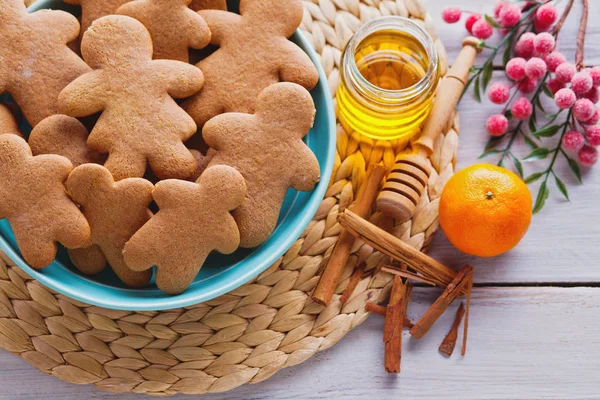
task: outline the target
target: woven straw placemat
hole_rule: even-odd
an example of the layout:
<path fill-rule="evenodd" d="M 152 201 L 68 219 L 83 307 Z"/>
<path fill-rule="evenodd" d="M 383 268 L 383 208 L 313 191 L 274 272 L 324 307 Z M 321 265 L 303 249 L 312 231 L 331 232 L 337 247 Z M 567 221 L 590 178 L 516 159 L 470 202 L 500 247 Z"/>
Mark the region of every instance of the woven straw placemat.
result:
<path fill-rule="evenodd" d="M 92 384 L 101 390 L 166 395 L 181 393 L 192 394 L 227 391 L 246 383 L 257 383 L 268 378 L 281 369 L 301 363 L 316 353 L 332 346 L 367 318 L 365 302 L 382 300 L 389 290 L 390 276 L 382 272 L 362 280 L 347 303 L 341 306 L 339 299 L 356 264 L 366 260 L 367 270 L 386 262 L 384 256 L 366 245 L 356 245 L 332 303 L 327 309 L 312 302 L 309 295 L 319 280 L 318 274 L 333 249 L 340 231 L 336 218 L 339 211 L 350 204 L 369 163 L 381 163 L 391 169 L 397 153 L 404 150 L 406 143 L 362 141 L 337 126 L 337 154 L 331 184 L 316 215 L 302 236 L 283 257 L 253 281 L 225 295 L 194 307 L 158 312 L 133 312 L 108 310 L 83 304 L 51 291 L 29 277 L 5 257 L 0 258 L 0 347 L 19 356 L 42 371 L 74 384 Z M 382 15 L 399 15 L 411 18 L 425 27 L 436 41 L 443 73 L 447 72 L 447 55 L 421 0 L 305 0 L 305 11 L 302 29 L 319 54 L 333 94 L 338 86 L 340 53 L 350 37 L 366 21 Z M 412 220 L 394 227 L 393 233 L 418 249 L 425 249 L 438 227 L 438 203 L 442 188 L 453 172 L 458 143 L 458 123 L 456 117 L 446 133 L 437 140 L 431 161 L 434 170 L 417 212 Z"/>

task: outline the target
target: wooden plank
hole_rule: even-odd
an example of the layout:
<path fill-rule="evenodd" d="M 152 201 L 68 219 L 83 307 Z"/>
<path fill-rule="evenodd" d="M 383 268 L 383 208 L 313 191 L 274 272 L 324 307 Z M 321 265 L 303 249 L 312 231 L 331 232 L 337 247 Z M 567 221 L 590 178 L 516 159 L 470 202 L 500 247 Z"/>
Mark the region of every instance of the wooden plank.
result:
<path fill-rule="evenodd" d="M 354 330 L 337 345 L 299 366 L 282 370 L 268 381 L 255 385 L 247 385 L 228 393 L 203 397 L 212 400 L 240 400 L 272 398 L 283 399 L 332 398 L 358 399 L 379 398 L 435 399 L 461 400 L 476 399 L 571 399 L 600 399 L 598 388 L 600 341 L 597 336 L 600 331 L 600 288 L 479 288 L 474 290 L 471 311 L 468 353 L 463 359 L 456 350 L 450 359 L 442 355 L 436 350 L 452 323 L 458 302 L 437 322 L 425 338 L 414 341 L 405 330 L 402 374 L 397 377 L 388 375 L 383 368 L 383 318 L 374 315 L 362 326 Z M 115 399 L 115 395 L 103 393 L 89 386 L 74 386 L 44 375 L 10 354 L 1 352 L 0 359 L 3 369 L 0 380 L 5 399 L 36 400 L 43 397 L 48 400 Z M 414 320 L 423 313 L 439 292 L 432 289 L 415 289 L 408 315 Z M 119 395 L 118 399 L 133 400 L 140 398 L 135 395 Z M 175 396 L 174 400 L 185 400 L 186 396 Z"/>
<path fill-rule="evenodd" d="M 481 283 L 528 282 L 600 282 L 600 270 L 597 266 L 600 258 L 600 247 L 598 243 L 600 236 L 600 215 L 597 211 L 600 194 L 600 166 L 586 170 L 584 174 L 584 185 L 577 184 L 566 163 L 559 163 L 558 174 L 568 184 L 571 200 L 571 204 L 563 199 L 555 187 L 554 182 L 550 182 L 551 196 L 542 212 L 534 216 L 530 230 L 518 247 L 509 253 L 492 259 L 481 259 L 464 255 L 452 247 L 443 234 L 438 233 L 430 249 L 430 255 L 450 266 L 458 268 L 466 264 L 472 264 L 476 268 L 475 281 Z M 485 122 L 489 115 L 501 111 L 501 106 L 493 105 L 486 97 L 481 104 L 477 103 L 469 92 L 460 105 L 461 125 L 459 155 L 457 167 L 460 169 L 478 162 L 496 163 L 495 157 L 476 160 L 482 152 L 489 137 L 485 130 Z M 525 175 L 544 168 L 548 164 L 548 160 L 524 164 Z M 515 147 L 517 154 L 526 155 L 530 150 L 519 140 Z M 502 72 L 494 72 L 494 80 L 503 80 Z M 534 196 L 537 192 L 537 186 L 532 186 Z"/>
<path fill-rule="evenodd" d="M 443 22 L 441 18 L 441 10 L 450 5 L 457 5 L 462 9 L 474 12 L 492 14 L 494 1 L 468 0 L 423 0 L 435 23 L 438 33 L 446 46 L 451 60 L 455 57 L 460 49 L 460 42 L 459 38 L 466 34 L 464 27 L 464 16 L 461 22 L 450 25 Z M 600 25 L 597 20 L 597 16 L 600 15 L 600 1 L 589 0 L 589 13 L 588 34 L 586 38 L 585 55 L 585 65 L 600 65 L 600 49 L 597 45 L 600 41 Z M 576 38 L 582 9 L 581 0 L 576 0 L 572 10 L 563 28 L 559 38 L 560 40 L 559 49 L 566 55 L 568 60 L 574 61 L 576 46 Z M 558 6 L 559 12 L 565 6 L 566 1 L 561 1 Z M 498 41 L 498 36 L 488 40 L 492 45 Z M 497 59 L 496 65 L 501 65 L 501 57 Z"/>

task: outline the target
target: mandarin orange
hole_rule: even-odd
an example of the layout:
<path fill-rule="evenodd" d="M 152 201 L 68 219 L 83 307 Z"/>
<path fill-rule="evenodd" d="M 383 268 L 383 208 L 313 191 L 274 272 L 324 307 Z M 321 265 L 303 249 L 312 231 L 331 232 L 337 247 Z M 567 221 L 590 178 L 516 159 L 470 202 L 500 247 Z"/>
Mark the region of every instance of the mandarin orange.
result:
<path fill-rule="evenodd" d="M 440 199 L 439 210 L 440 225 L 451 243 L 458 249 L 465 253 L 482 257 L 492 257 L 509 251 L 519 243 L 529 228 L 532 216 L 532 199 L 528 187 L 517 175 L 506 169 L 488 164 L 477 164 L 459 171 L 448 181 Z"/>

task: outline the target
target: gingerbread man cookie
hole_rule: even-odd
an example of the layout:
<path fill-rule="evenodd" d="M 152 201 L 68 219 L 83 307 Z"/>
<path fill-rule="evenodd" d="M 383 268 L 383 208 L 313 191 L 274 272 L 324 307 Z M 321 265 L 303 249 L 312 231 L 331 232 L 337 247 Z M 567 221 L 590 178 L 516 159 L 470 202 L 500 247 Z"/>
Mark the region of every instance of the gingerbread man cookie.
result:
<path fill-rule="evenodd" d="M 0 135 L 5 134 L 15 134 L 23 138 L 25 137 L 21 131 L 20 131 L 18 122 L 16 118 L 11 109 L 7 103 L 0 103 Z"/>
<path fill-rule="evenodd" d="M 64 0 L 67 4 L 80 5 L 82 10 L 81 21 L 81 36 L 85 33 L 90 25 L 96 20 L 107 15 L 115 14 L 118 8 L 124 4 L 133 0 Z"/>
<path fill-rule="evenodd" d="M 82 42 L 82 55 L 94 71 L 80 77 L 65 88 L 59 97 L 62 111 L 66 114 L 75 117 L 83 117 L 103 111 L 88 139 L 88 146 L 97 151 L 110 154 L 105 164 L 117 180 L 145 175 L 147 162 L 160 179 L 176 178 L 183 179 L 193 176 L 197 168 L 196 159 L 182 143 L 196 132 L 196 124 L 173 99 L 188 97 L 197 92 L 203 84 L 202 72 L 193 65 L 171 60 L 152 60 L 152 43 L 149 33 L 139 21 L 127 16 L 111 15 L 96 20 L 84 35 Z"/>
<path fill-rule="evenodd" d="M 117 14 L 127 15 L 136 19 L 143 23 L 151 34 L 154 50 L 153 59 L 168 59 L 189 62 L 189 48 L 202 49 L 210 43 L 211 34 L 205 21 L 199 14 L 188 8 L 191 0 L 138 0 L 124 5 L 117 10 Z"/>
<path fill-rule="evenodd" d="M 189 6 L 192 10 L 197 11 L 210 9 L 221 10 L 227 10 L 227 0 L 192 0 Z"/>
<path fill-rule="evenodd" d="M 81 209 L 91 226 L 91 242 L 99 246 L 117 276 L 126 284 L 133 287 L 142 287 L 148 284 L 152 274 L 152 270 L 137 272 L 130 270 L 123 259 L 122 251 L 125 244 L 150 218 L 151 214 L 148 207 L 152 201 L 152 193 L 154 186 L 147 180 L 140 178 L 130 178 L 115 183 L 112 176 L 108 170 L 102 166 L 94 164 L 86 164 L 75 168 L 69 176 L 66 185 L 68 191 L 75 202 L 81 205 Z"/>
<path fill-rule="evenodd" d="M 247 195 L 243 204 L 233 212 L 241 233 L 241 247 L 254 247 L 262 243 L 272 234 L 277 222 L 282 203 L 289 187 L 302 191 L 312 190 L 320 177 L 320 169 L 318 161 L 312 151 L 302 140 L 312 127 L 315 113 L 315 106 L 309 93 L 301 86 L 290 83 L 278 83 L 262 91 L 258 98 L 255 114 L 230 113 L 221 115 L 212 119 L 204 126 L 203 136 L 209 146 L 216 151 L 208 167 L 221 164 L 233 166 L 245 177 L 247 185 Z"/>
<path fill-rule="evenodd" d="M 76 268 L 82 273 L 86 275 L 95 275 L 101 272 L 106 268 L 107 260 L 102 250 L 99 246 L 95 245 L 90 242 L 85 247 L 74 249 L 68 249 L 68 254 L 71 261 Z"/>
<path fill-rule="evenodd" d="M 45 154 L 56 154 L 68 158 L 72 163 L 74 167 L 88 163 L 103 164 L 106 158 L 101 154 L 87 147 L 88 130 L 80 121 L 74 118 L 63 115 L 55 115 L 45 119 L 38 124 L 32 131 L 29 138 L 29 144 L 34 155 Z"/>
<path fill-rule="evenodd" d="M 10 93 L 23 112 L 30 125 L 35 126 L 44 118 L 58 113 L 58 96 L 62 89 L 79 76 L 90 71 L 85 62 L 66 45 L 78 37 L 79 31 L 79 23 L 75 17 L 64 11 L 42 10 L 28 14 L 23 0 L 3 0 L 0 6 L 0 93 L 5 92 Z"/>
<path fill-rule="evenodd" d="M 254 112 L 256 99 L 261 91 L 272 84 L 282 81 L 297 83 L 309 90 L 315 87 L 319 79 L 317 71 L 310 59 L 297 45 L 287 39 L 292 35 L 301 23 L 303 15 L 302 0 L 240 0 L 241 15 L 223 11 L 213 10 L 200 11 L 212 32 L 211 43 L 220 47 L 217 51 L 198 64 L 205 74 L 205 84 L 201 91 L 183 104 L 184 109 L 192 116 L 200 128 L 211 118 L 225 112 L 239 112 L 250 113 Z"/>
<path fill-rule="evenodd" d="M 64 183 L 73 167 L 67 158 L 56 155 L 45 155 L 33 157 L 30 148 L 24 140 L 16 135 L 0 135 L 0 219 L 7 218 L 12 228 L 20 250 L 26 262 L 34 268 L 44 268 L 51 264 L 55 258 L 57 249 L 56 242 L 61 242 L 66 248 L 77 248 L 85 245 L 90 237 L 90 228 L 84 216 L 66 193 Z"/>
<path fill-rule="evenodd" d="M 193 281 L 209 254 L 214 250 L 224 254 L 230 254 L 239 247 L 239 231 L 230 212 L 243 202 L 246 191 L 244 179 L 235 169 L 225 166 L 216 166 L 206 170 L 196 183 L 176 180 L 168 180 L 159 182 L 154 189 L 153 196 L 160 209 L 131 239 L 124 247 L 124 260 L 132 270 L 145 271 L 157 266 L 156 281 L 159 288 L 169 294 L 179 294 L 186 290 Z"/>

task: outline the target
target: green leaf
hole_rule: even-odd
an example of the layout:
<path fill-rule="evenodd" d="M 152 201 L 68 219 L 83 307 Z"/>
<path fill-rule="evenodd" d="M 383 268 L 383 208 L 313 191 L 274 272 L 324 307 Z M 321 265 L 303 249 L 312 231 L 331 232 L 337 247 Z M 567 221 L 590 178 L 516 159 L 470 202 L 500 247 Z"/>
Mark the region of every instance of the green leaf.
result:
<path fill-rule="evenodd" d="M 511 57 L 511 51 L 513 47 L 513 44 L 515 35 L 511 35 L 506 45 L 503 55 L 503 65 L 507 64 Z"/>
<path fill-rule="evenodd" d="M 475 79 L 474 86 L 474 95 L 476 100 L 481 103 L 481 99 L 480 86 L 479 76 Z"/>
<path fill-rule="evenodd" d="M 489 83 L 492 77 L 493 72 L 493 68 L 492 61 L 485 66 L 485 67 L 482 73 L 482 86 L 484 91 L 486 90 Z"/>
<path fill-rule="evenodd" d="M 568 196 L 568 191 L 563 181 L 555 175 L 555 178 L 556 184 L 559 190 L 568 201 L 570 201 L 569 194 Z"/>
<path fill-rule="evenodd" d="M 543 106 L 541 102 L 541 100 L 539 96 L 537 96 L 535 102 L 536 106 L 544 113 L 546 113 L 546 111 Z"/>
<path fill-rule="evenodd" d="M 525 183 L 528 184 L 528 185 L 533 183 L 540 179 L 544 174 L 544 172 L 537 172 L 530 175 L 526 178 L 524 180 Z"/>
<path fill-rule="evenodd" d="M 547 118 L 551 120 L 555 119 L 560 113 L 560 110 L 559 112 L 551 114 L 547 114 L 546 117 Z"/>
<path fill-rule="evenodd" d="M 530 132 L 534 132 L 537 130 L 536 125 L 537 121 L 535 111 L 530 117 L 528 121 L 528 127 Z"/>
<path fill-rule="evenodd" d="M 551 137 L 555 135 L 560 129 L 563 126 L 559 125 L 552 125 L 538 130 L 532 133 L 532 135 L 538 138 L 545 137 Z"/>
<path fill-rule="evenodd" d="M 576 177 L 578 179 L 579 183 L 583 183 L 582 179 L 581 172 L 579 165 L 576 161 L 568 157 L 566 157 L 570 168 L 573 173 Z"/>
<path fill-rule="evenodd" d="M 546 83 L 543 83 L 542 88 L 543 92 L 550 98 L 554 98 L 554 96 L 550 89 L 548 87 Z"/>
<path fill-rule="evenodd" d="M 552 152 L 550 149 L 544 148 L 538 148 L 534 150 L 531 153 L 523 159 L 523 161 L 527 161 L 540 160 L 544 159 Z"/>
<path fill-rule="evenodd" d="M 493 18 L 486 14 L 484 17 L 487 23 L 488 22 L 492 27 L 497 28 L 501 28 L 501 25 L 495 20 Z"/>
<path fill-rule="evenodd" d="M 493 155 L 503 153 L 503 151 L 502 150 L 490 149 L 491 150 L 486 150 L 483 154 L 478 157 L 478 159 L 480 159 Z"/>
<path fill-rule="evenodd" d="M 518 158 L 513 155 L 512 158 L 514 164 L 519 176 L 522 178 L 523 178 L 524 173 L 522 164 Z"/>
<path fill-rule="evenodd" d="M 526 135 L 524 133 L 523 138 L 524 140 L 527 145 L 533 150 L 539 148 L 539 145 Z"/>
<path fill-rule="evenodd" d="M 504 116 L 509 120 L 511 120 L 513 118 L 512 111 L 509 109 L 508 109 L 504 112 Z"/>
<path fill-rule="evenodd" d="M 549 196 L 550 192 L 548 188 L 545 180 L 541 185 L 539 189 L 535 204 L 533 208 L 533 214 L 535 214 L 542 210 L 543 206 L 544 208 L 545 203 Z"/>
<path fill-rule="evenodd" d="M 490 137 L 487 144 L 486 145 L 484 150 L 487 151 L 494 148 L 497 144 L 501 142 L 504 136 L 500 137 Z"/>

